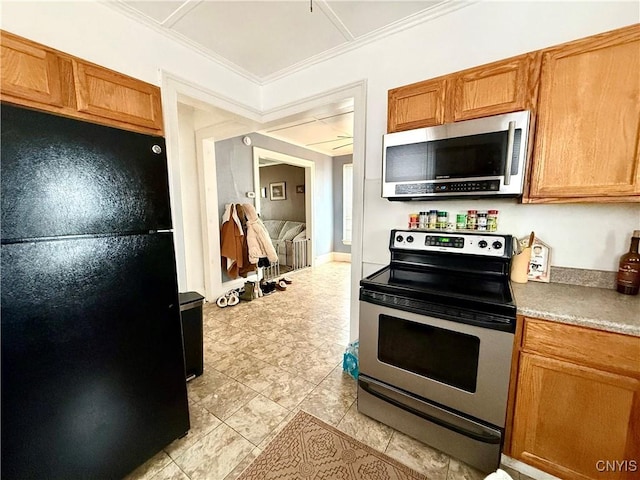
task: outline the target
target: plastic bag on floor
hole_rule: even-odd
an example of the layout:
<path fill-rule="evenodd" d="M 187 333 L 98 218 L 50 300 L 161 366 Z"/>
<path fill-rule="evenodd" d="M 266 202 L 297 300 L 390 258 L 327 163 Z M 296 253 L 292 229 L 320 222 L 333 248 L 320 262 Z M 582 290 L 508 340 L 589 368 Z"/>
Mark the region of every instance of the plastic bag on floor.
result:
<path fill-rule="evenodd" d="M 343 370 L 355 379 L 357 380 L 359 373 L 358 361 L 358 357 L 359 341 L 357 340 L 348 345 L 346 350 L 343 356 Z"/>

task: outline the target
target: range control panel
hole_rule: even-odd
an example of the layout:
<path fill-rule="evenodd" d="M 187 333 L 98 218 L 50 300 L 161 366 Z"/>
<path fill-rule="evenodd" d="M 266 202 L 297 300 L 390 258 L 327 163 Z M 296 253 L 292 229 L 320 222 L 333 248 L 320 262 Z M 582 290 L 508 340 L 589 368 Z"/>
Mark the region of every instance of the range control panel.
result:
<path fill-rule="evenodd" d="M 510 245 L 510 238 L 504 235 L 481 232 L 465 233 L 442 231 L 400 230 L 392 230 L 391 248 L 420 251 L 436 251 L 465 254 L 501 257 L 511 257 L 511 252 L 506 250 Z"/>

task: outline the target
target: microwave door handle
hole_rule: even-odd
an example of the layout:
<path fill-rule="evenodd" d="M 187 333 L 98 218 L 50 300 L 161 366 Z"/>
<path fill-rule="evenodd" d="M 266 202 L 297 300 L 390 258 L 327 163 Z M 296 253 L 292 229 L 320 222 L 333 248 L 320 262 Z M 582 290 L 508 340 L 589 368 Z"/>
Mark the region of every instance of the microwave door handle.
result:
<path fill-rule="evenodd" d="M 515 125 L 515 121 L 510 121 L 508 127 L 507 150 L 507 156 L 505 164 L 504 181 L 504 185 L 510 185 L 511 180 L 512 158 L 513 160 L 514 151 Z"/>

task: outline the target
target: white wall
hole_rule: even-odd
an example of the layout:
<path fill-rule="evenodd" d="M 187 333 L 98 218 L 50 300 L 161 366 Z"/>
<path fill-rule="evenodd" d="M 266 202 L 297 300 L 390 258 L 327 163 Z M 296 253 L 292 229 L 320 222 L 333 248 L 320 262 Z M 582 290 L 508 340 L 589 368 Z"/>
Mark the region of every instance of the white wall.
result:
<path fill-rule="evenodd" d="M 393 203 L 380 198 L 382 136 L 386 130 L 387 91 L 392 88 L 538 49 L 638 22 L 640 18 L 640 4 L 636 2 L 480 2 L 393 35 L 274 82 L 263 87 L 263 107 L 266 111 L 361 79 L 367 79 L 367 100 L 366 155 L 363 262 L 364 274 L 388 262 L 387 240 L 390 229 L 406 226 L 408 213 L 433 208 L 456 210 L 494 206 L 500 210 L 501 230 L 521 236 L 533 229 L 553 248 L 552 265 L 616 271 L 618 257 L 628 249 L 631 230 L 640 228 L 640 205 L 522 205 L 506 200 L 489 201 Z"/>
<path fill-rule="evenodd" d="M 34 41 L 156 85 L 161 84 L 160 69 L 200 85 L 205 85 L 213 91 L 258 109 L 260 102 L 260 89 L 256 84 L 216 63 L 191 49 L 175 42 L 151 29 L 137 23 L 120 13 L 100 3 L 91 1 L 2 1 L 0 23 L 2 29 Z"/>
<path fill-rule="evenodd" d="M 116 11 L 96 2 L 3 2 L 0 21 L 3 29 L 154 84 L 160 84 L 159 70 L 164 70 L 255 109 L 262 108 L 266 115 L 280 107 L 363 79 L 367 80 L 367 120 L 365 154 L 366 159 L 363 258 L 368 264 L 381 265 L 387 262 L 386 242 L 379 239 L 392 228 L 405 226 L 407 214 L 425 208 L 421 204 L 387 202 L 380 198 L 381 140 L 386 128 L 386 92 L 391 88 L 638 22 L 640 11 L 639 2 L 479 2 L 390 36 L 261 87 L 146 27 L 142 27 Z M 522 205 L 502 201 L 491 203 L 501 210 L 501 228 L 520 236 L 533 227 L 554 249 L 552 264 L 571 267 L 617 270 L 617 257 L 627 249 L 631 230 L 640 228 L 640 206 L 620 205 Z M 331 191 L 318 193 L 330 203 Z M 446 202 L 447 209 L 453 209 L 453 203 Z"/>
<path fill-rule="evenodd" d="M 179 120 L 179 155 L 181 167 L 181 200 L 183 216 L 185 251 L 185 268 L 186 274 L 185 285 L 181 286 L 181 291 L 196 291 L 201 294 L 205 293 L 203 243 L 200 199 L 201 197 L 199 189 L 200 182 L 198 176 L 195 138 L 194 115 L 194 108 L 180 104 L 178 108 Z"/>

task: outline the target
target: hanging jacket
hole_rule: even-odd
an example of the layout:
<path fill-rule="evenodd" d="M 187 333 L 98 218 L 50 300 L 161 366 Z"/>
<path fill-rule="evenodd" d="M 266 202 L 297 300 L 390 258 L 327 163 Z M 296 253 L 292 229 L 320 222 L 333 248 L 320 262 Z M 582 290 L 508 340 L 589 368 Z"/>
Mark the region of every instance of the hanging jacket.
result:
<path fill-rule="evenodd" d="M 221 247 L 222 267 L 226 270 L 228 275 L 233 279 L 239 277 L 239 271 L 243 266 L 243 243 L 245 241 L 241 223 L 237 215 L 234 204 L 226 204 L 221 227 Z"/>
<path fill-rule="evenodd" d="M 274 248 L 265 226 L 258 216 L 253 205 L 249 204 L 242 204 L 247 220 L 247 233 L 246 238 L 249 256 L 249 261 L 253 264 L 257 264 L 260 258 L 266 257 L 270 262 L 275 263 L 278 261 L 278 256 Z"/>
<path fill-rule="evenodd" d="M 235 206 L 237 215 L 240 221 L 242 228 L 244 234 L 242 244 L 242 266 L 238 270 L 239 275 L 246 278 L 249 273 L 255 271 L 257 267 L 249 261 L 247 241 L 246 242 L 247 234 L 247 224 L 246 215 L 243 208 L 241 204 L 236 204 Z"/>

